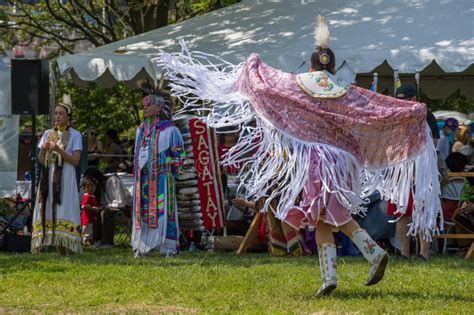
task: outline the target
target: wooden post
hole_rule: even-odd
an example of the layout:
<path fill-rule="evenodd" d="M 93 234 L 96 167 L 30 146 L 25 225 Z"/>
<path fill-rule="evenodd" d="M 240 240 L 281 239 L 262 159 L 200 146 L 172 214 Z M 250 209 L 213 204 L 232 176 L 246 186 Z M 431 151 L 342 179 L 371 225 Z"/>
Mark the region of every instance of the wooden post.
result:
<path fill-rule="evenodd" d="M 474 242 L 472 242 L 468 251 L 465 257 L 466 260 L 470 259 L 474 259 Z"/>
<path fill-rule="evenodd" d="M 237 251 L 237 255 L 239 255 L 246 252 L 255 242 L 258 236 L 258 231 L 260 222 L 264 217 L 263 213 L 259 211 L 255 216 L 239 247 Z"/>

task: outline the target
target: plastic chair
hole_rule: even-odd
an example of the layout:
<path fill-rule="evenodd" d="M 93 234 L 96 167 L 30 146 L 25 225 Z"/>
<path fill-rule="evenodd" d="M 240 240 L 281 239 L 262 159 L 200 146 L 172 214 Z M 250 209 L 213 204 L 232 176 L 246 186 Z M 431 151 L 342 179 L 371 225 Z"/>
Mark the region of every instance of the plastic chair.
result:
<path fill-rule="evenodd" d="M 449 234 L 454 232 L 455 223 L 451 221 L 451 216 L 454 212 L 458 205 L 464 185 L 464 177 L 451 177 L 446 185 L 442 187 L 441 192 L 441 196 L 443 208 L 443 213 L 445 214 L 444 229 L 442 234 Z M 445 254 L 449 250 L 459 251 L 459 247 L 448 247 L 448 239 L 444 238 L 443 241 L 443 246 L 442 253 Z"/>

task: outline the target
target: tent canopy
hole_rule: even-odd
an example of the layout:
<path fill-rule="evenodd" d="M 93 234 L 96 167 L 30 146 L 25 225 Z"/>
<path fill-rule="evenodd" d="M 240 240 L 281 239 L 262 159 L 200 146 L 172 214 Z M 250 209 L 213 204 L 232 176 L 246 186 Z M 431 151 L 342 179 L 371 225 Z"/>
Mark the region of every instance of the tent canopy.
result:
<path fill-rule="evenodd" d="M 458 120 L 459 124 L 464 125 L 468 125 L 472 123 L 472 122 L 466 114 L 455 111 L 452 111 L 442 110 L 440 111 L 436 111 L 433 113 L 437 120 L 443 120 L 443 121 L 449 118 L 454 118 Z"/>
<path fill-rule="evenodd" d="M 61 57 L 58 61 L 61 75 L 70 71 L 76 82 L 96 81 L 105 86 L 110 86 L 120 81 L 133 85 L 136 80 L 148 77 L 158 80 L 162 71 L 156 67 L 153 61 L 161 50 L 172 52 L 179 51 L 178 37 L 183 37 L 191 49 L 217 55 L 233 63 L 240 63 L 253 52 L 259 53 L 267 64 L 288 72 L 304 72 L 309 68 L 308 61 L 314 46 L 315 17 L 320 14 L 329 18 L 331 37 L 330 47 L 335 51 L 338 66 L 345 62 L 353 72 L 369 74 L 378 66 L 384 64 L 390 68 L 396 68 L 402 73 L 412 73 L 422 71 L 436 60 L 436 77 L 467 71 L 464 75 L 473 76 L 473 69 L 467 69 L 474 61 L 474 10 L 471 0 L 321 0 L 245 0 L 240 3 L 178 23 L 80 53 Z"/>

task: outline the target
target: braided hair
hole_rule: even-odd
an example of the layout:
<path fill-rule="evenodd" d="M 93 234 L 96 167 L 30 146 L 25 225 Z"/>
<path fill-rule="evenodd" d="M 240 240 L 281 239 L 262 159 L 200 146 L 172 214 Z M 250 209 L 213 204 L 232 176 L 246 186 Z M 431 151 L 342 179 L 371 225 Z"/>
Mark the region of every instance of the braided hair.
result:
<path fill-rule="evenodd" d="M 144 104 L 149 105 L 155 105 L 160 107 L 161 109 L 159 116 L 161 120 L 171 120 L 172 115 L 171 114 L 171 101 L 168 95 L 164 93 L 157 88 L 156 88 L 147 81 L 138 81 L 138 85 L 142 91 L 143 98 Z"/>
<path fill-rule="evenodd" d="M 311 56 L 311 68 L 316 71 L 321 71 L 325 70 L 333 74 L 334 76 L 335 72 L 335 57 L 334 53 L 329 47 L 327 48 L 322 48 L 321 46 L 317 46 Z M 321 60 L 322 60 L 327 63 L 322 63 Z"/>

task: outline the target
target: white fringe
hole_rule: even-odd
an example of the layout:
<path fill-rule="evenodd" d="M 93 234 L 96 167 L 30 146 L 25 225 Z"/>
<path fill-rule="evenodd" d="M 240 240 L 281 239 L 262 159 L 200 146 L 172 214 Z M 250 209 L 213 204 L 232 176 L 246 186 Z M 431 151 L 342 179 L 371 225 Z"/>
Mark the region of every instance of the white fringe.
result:
<path fill-rule="evenodd" d="M 319 163 L 314 171 L 318 172 L 322 183 L 322 206 L 326 205 L 326 193 L 333 193 L 341 204 L 355 214 L 362 214 L 364 210 L 362 206 L 364 199 L 378 189 L 384 199 L 390 199 L 398 205 L 400 213 L 405 213 L 410 193 L 414 192 L 414 209 L 410 233 L 414 235 L 420 232 L 427 238 L 431 239 L 431 233 L 438 233 L 437 218 L 442 216 L 436 152 L 430 137 L 428 125 L 426 125 L 426 146 L 415 156 L 398 164 L 378 169 L 364 169 L 350 153 L 325 144 L 304 142 L 276 128 L 262 117 L 257 114 L 246 96 L 234 90 L 234 85 L 241 72 L 243 64 L 233 65 L 215 56 L 199 52 L 190 52 L 181 39 L 182 52 L 173 54 L 162 52 L 157 65 L 166 69 L 172 93 L 185 105 L 175 116 L 190 112 L 200 111 L 206 113 L 208 126 L 216 128 L 243 125 L 238 143 L 227 153 L 223 165 L 241 165 L 240 179 L 245 189 L 246 198 L 256 200 L 272 191 L 262 210 L 267 211 L 273 199 L 279 198 L 278 209 L 271 209 L 280 220 L 285 218 L 308 179 L 311 152 L 318 155 Z M 248 124 L 253 120 L 257 121 L 255 128 Z M 256 154 L 249 154 L 256 149 Z"/>
<path fill-rule="evenodd" d="M 83 251 L 80 238 L 79 239 L 63 235 L 62 233 L 56 233 L 53 239 L 53 235 L 48 232 L 43 243 L 43 238 L 42 234 L 41 234 L 31 240 L 31 251 L 33 254 L 40 253 L 42 249 L 50 246 L 59 247 L 57 246 L 66 248 L 75 253 L 81 254 Z"/>

